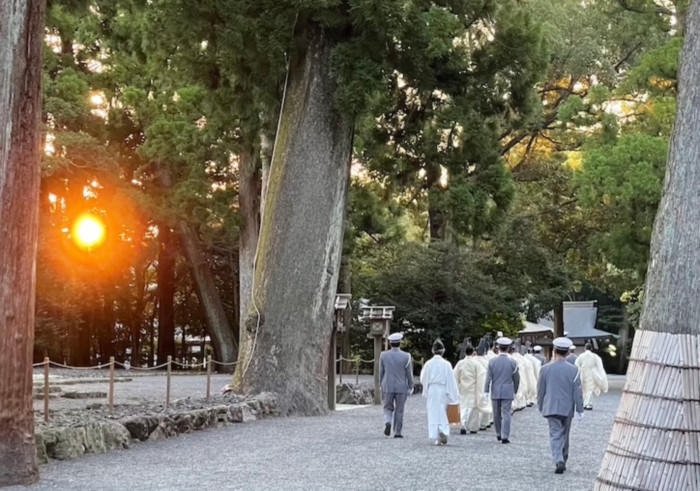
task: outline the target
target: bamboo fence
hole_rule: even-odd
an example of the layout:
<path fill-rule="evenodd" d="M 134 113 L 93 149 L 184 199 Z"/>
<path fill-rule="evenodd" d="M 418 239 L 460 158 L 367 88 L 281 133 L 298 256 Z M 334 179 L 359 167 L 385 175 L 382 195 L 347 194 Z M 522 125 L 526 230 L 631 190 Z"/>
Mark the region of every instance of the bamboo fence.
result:
<path fill-rule="evenodd" d="M 608 445 L 594 489 L 601 491 L 616 490 L 668 491 L 700 490 L 700 335 L 676 334 L 639 330 L 635 335 L 626 382 Z"/>

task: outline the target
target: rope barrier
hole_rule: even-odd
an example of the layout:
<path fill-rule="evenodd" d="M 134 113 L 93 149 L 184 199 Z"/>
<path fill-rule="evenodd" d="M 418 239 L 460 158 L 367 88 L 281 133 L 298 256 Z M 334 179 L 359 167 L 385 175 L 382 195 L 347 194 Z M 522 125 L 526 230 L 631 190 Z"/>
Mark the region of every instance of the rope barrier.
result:
<path fill-rule="evenodd" d="M 341 356 L 342 357 L 336 358 L 336 363 L 340 361 L 346 361 L 355 363 L 359 362 L 366 363 L 374 363 L 375 359 L 368 360 L 360 359 L 351 359 L 345 358 Z"/>
<path fill-rule="evenodd" d="M 32 364 L 32 367 L 37 367 L 46 365 L 45 364 L 45 362 L 38 362 L 40 363 L 36 363 Z"/>
<path fill-rule="evenodd" d="M 172 364 L 177 365 L 184 368 L 197 368 L 201 367 L 203 368 L 205 367 L 205 363 L 195 363 L 197 364 L 189 363 L 182 363 L 175 360 L 174 361 L 173 359 Z"/>
<path fill-rule="evenodd" d="M 214 364 L 222 366 L 233 366 L 238 364 L 239 363 L 238 361 L 234 362 L 220 362 L 216 360 L 212 359 L 213 360 L 210 360 L 212 364 Z"/>
<path fill-rule="evenodd" d="M 51 361 L 49 361 L 49 364 L 57 367 L 75 370 L 86 370 L 99 369 L 104 368 L 109 366 L 109 363 L 99 364 L 94 366 L 84 367 L 78 367 L 66 365 L 57 362 Z M 43 362 L 42 365 L 44 364 Z"/>

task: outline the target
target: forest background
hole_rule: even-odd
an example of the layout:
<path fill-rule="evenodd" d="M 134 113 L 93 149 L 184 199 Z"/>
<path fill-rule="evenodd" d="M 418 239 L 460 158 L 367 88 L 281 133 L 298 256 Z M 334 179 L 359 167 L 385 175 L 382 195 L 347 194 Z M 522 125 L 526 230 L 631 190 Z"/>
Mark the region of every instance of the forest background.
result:
<path fill-rule="evenodd" d="M 341 8 L 348 8 L 356 30 L 366 35 L 336 45 L 330 61 L 339 84 L 335 104 L 355 120 L 351 180 L 338 291 L 352 293 L 356 311 L 359 299 L 396 306 L 395 329 L 406 330 L 408 347 L 416 357 L 427 356 L 433 339 L 440 335 L 454 360 L 463 341 L 500 330 L 513 336 L 521 326 L 521 316 L 534 321 L 564 300 L 598 300 L 598 327 L 630 340 L 638 321 L 653 220 L 661 194 L 669 139 L 675 112 L 676 78 L 686 2 L 639 0 L 550 0 L 431 2 L 305 1 L 293 9 L 286 2 L 248 1 L 121 0 L 111 1 L 49 0 L 44 55 L 44 148 L 40 205 L 35 362 L 46 356 L 75 365 L 87 365 L 113 357 L 140 365 L 185 356 L 183 338 L 210 336 L 216 359 L 235 362 L 240 330 L 247 318 L 259 227 L 289 59 L 289 46 L 300 11 L 326 26 L 335 25 Z M 106 223 L 106 241 L 90 249 L 75 244 L 72 223 L 86 212 Z M 359 324 L 339 340 L 344 357 L 370 352 L 365 329 Z M 602 353 L 609 371 L 624 370 L 625 345 Z M 373 55 L 373 44 L 382 42 L 376 32 L 393 39 L 394 51 Z M 409 22 L 391 22 L 400 3 Z"/>

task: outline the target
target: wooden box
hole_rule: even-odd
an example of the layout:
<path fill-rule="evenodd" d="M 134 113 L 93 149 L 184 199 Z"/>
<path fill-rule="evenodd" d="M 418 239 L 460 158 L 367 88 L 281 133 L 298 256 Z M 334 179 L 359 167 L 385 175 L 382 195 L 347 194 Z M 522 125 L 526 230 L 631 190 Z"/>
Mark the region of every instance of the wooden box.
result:
<path fill-rule="evenodd" d="M 454 405 L 447 405 L 447 416 L 449 424 L 461 424 L 460 417 L 460 407 L 458 403 Z"/>

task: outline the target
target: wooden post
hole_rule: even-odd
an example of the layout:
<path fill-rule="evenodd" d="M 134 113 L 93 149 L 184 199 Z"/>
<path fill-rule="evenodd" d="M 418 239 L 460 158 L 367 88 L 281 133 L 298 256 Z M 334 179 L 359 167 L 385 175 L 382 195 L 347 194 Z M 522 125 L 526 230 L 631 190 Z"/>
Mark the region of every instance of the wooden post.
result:
<path fill-rule="evenodd" d="M 172 356 L 168 354 L 167 361 L 167 374 L 166 376 L 167 380 L 166 387 L 166 402 L 165 407 L 167 408 L 169 407 L 171 387 L 171 374 L 172 360 Z"/>
<path fill-rule="evenodd" d="M 359 369 L 360 361 L 359 358 L 356 362 L 355 367 L 355 374 L 356 376 L 355 381 L 355 385 L 358 386 L 359 384 Z"/>
<path fill-rule="evenodd" d="M 336 331 L 334 328 L 330 340 L 330 344 L 328 364 L 328 404 L 329 410 L 334 411 L 336 408 L 336 336 Z"/>
<path fill-rule="evenodd" d="M 49 421 L 49 366 L 50 360 L 49 362 L 49 357 L 45 357 L 44 360 L 44 421 L 47 422 Z"/>
<path fill-rule="evenodd" d="M 109 406 L 109 410 L 110 414 L 113 410 L 114 392 L 114 369 L 115 363 L 114 356 L 110 356 L 109 365 L 109 398 L 108 402 Z"/>
<path fill-rule="evenodd" d="M 374 404 L 381 404 L 380 380 L 379 375 L 379 360 L 382 350 L 382 337 L 382 335 L 374 336 Z"/>
<path fill-rule="evenodd" d="M 208 355 L 206 359 L 207 371 L 207 381 L 206 392 L 206 396 L 207 402 L 210 398 L 211 380 L 211 359 L 212 359 L 211 355 Z"/>

